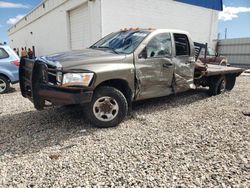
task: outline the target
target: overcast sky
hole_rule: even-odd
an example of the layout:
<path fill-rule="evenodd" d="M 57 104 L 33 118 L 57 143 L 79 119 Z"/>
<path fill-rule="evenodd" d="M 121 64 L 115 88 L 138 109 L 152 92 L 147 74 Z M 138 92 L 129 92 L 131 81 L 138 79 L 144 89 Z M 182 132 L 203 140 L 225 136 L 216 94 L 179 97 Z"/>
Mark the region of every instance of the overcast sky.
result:
<path fill-rule="evenodd" d="M 219 24 L 219 28 L 220 38 L 224 38 L 225 34 L 225 30 L 227 27 L 227 38 L 231 38 L 250 37 L 250 0 L 223 0 L 224 4 L 224 10 L 220 13 L 219 18 L 220 19 Z M 42 0 L 5 0 L 0 2 L 0 42 L 8 41 L 7 32 L 8 28 L 19 20 L 26 14 L 34 8 Z"/>

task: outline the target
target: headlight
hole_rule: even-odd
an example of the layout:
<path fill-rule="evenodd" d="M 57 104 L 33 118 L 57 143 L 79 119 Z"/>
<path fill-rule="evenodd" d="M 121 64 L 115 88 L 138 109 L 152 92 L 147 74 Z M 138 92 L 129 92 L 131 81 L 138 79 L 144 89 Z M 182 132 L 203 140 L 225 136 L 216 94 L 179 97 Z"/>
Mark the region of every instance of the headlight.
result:
<path fill-rule="evenodd" d="M 63 80 L 62 85 L 69 86 L 89 86 L 93 78 L 94 74 L 95 73 L 67 73 L 63 75 Z"/>

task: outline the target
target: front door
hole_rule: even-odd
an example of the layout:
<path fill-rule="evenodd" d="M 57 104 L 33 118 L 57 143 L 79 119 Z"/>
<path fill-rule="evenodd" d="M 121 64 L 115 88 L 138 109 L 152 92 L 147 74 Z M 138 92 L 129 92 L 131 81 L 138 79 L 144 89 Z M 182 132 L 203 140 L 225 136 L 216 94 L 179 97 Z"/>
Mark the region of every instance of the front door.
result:
<path fill-rule="evenodd" d="M 183 34 L 174 34 L 175 53 L 175 57 L 173 59 L 174 64 L 175 62 L 175 66 L 174 87 L 175 92 L 179 92 L 187 90 L 195 87 L 193 82 L 194 74 L 195 59 L 194 55 L 194 51 L 192 51 L 193 47 L 192 41 L 189 41 L 189 39 L 187 35 Z"/>
<path fill-rule="evenodd" d="M 172 48 L 171 35 L 168 33 L 162 33 L 154 35 L 147 41 L 149 41 L 138 57 L 136 57 L 135 68 L 136 68 L 137 84 L 138 82 L 137 88 L 137 92 L 136 99 L 138 100 L 156 97 L 164 96 L 168 95 L 172 93 L 172 87 L 171 89 L 173 75 L 174 71 L 174 65 L 172 62 Z"/>

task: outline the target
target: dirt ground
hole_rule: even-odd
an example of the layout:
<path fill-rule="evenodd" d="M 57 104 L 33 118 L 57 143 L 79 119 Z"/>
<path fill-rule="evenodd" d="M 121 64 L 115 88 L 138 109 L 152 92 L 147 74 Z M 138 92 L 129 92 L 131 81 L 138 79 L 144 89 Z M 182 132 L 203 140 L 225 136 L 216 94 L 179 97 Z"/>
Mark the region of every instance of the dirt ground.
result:
<path fill-rule="evenodd" d="M 237 81 L 235 88 L 230 92 L 209 98 L 206 90 L 200 89 L 162 98 L 139 102 L 134 104 L 132 114 L 118 127 L 107 129 L 98 129 L 86 123 L 82 115 L 82 107 L 60 107 L 52 108 L 42 111 L 36 111 L 30 101 L 21 97 L 18 87 L 13 88 L 10 94 L 0 95 L 0 187 L 131 187 L 236 187 L 249 187 L 250 183 L 250 117 L 246 114 L 250 113 L 250 76 L 240 76 Z"/>

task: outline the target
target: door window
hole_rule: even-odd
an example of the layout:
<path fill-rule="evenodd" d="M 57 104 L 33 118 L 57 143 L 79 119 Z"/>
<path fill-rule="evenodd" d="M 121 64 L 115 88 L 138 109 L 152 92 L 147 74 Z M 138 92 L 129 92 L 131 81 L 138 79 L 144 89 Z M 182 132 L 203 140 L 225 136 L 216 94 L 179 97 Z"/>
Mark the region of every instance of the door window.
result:
<path fill-rule="evenodd" d="M 152 39 L 151 40 L 148 44 L 146 48 L 147 53 L 147 57 L 149 58 L 153 58 L 168 57 L 172 55 L 171 35 L 168 33 L 161 33 L 163 34 L 159 34 Z"/>
<path fill-rule="evenodd" d="M 205 49 L 203 47 L 200 52 L 200 56 L 204 56 L 205 54 Z"/>
<path fill-rule="evenodd" d="M 0 48 L 0 59 L 4 59 L 9 57 L 8 53 L 2 48 Z"/>
<path fill-rule="evenodd" d="M 176 56 L 189 56 L 190 54 L 190 50 L 189 41 L 187 36 L 183 34 L 174 34 L 175 44 L 176 52 Z"/>

